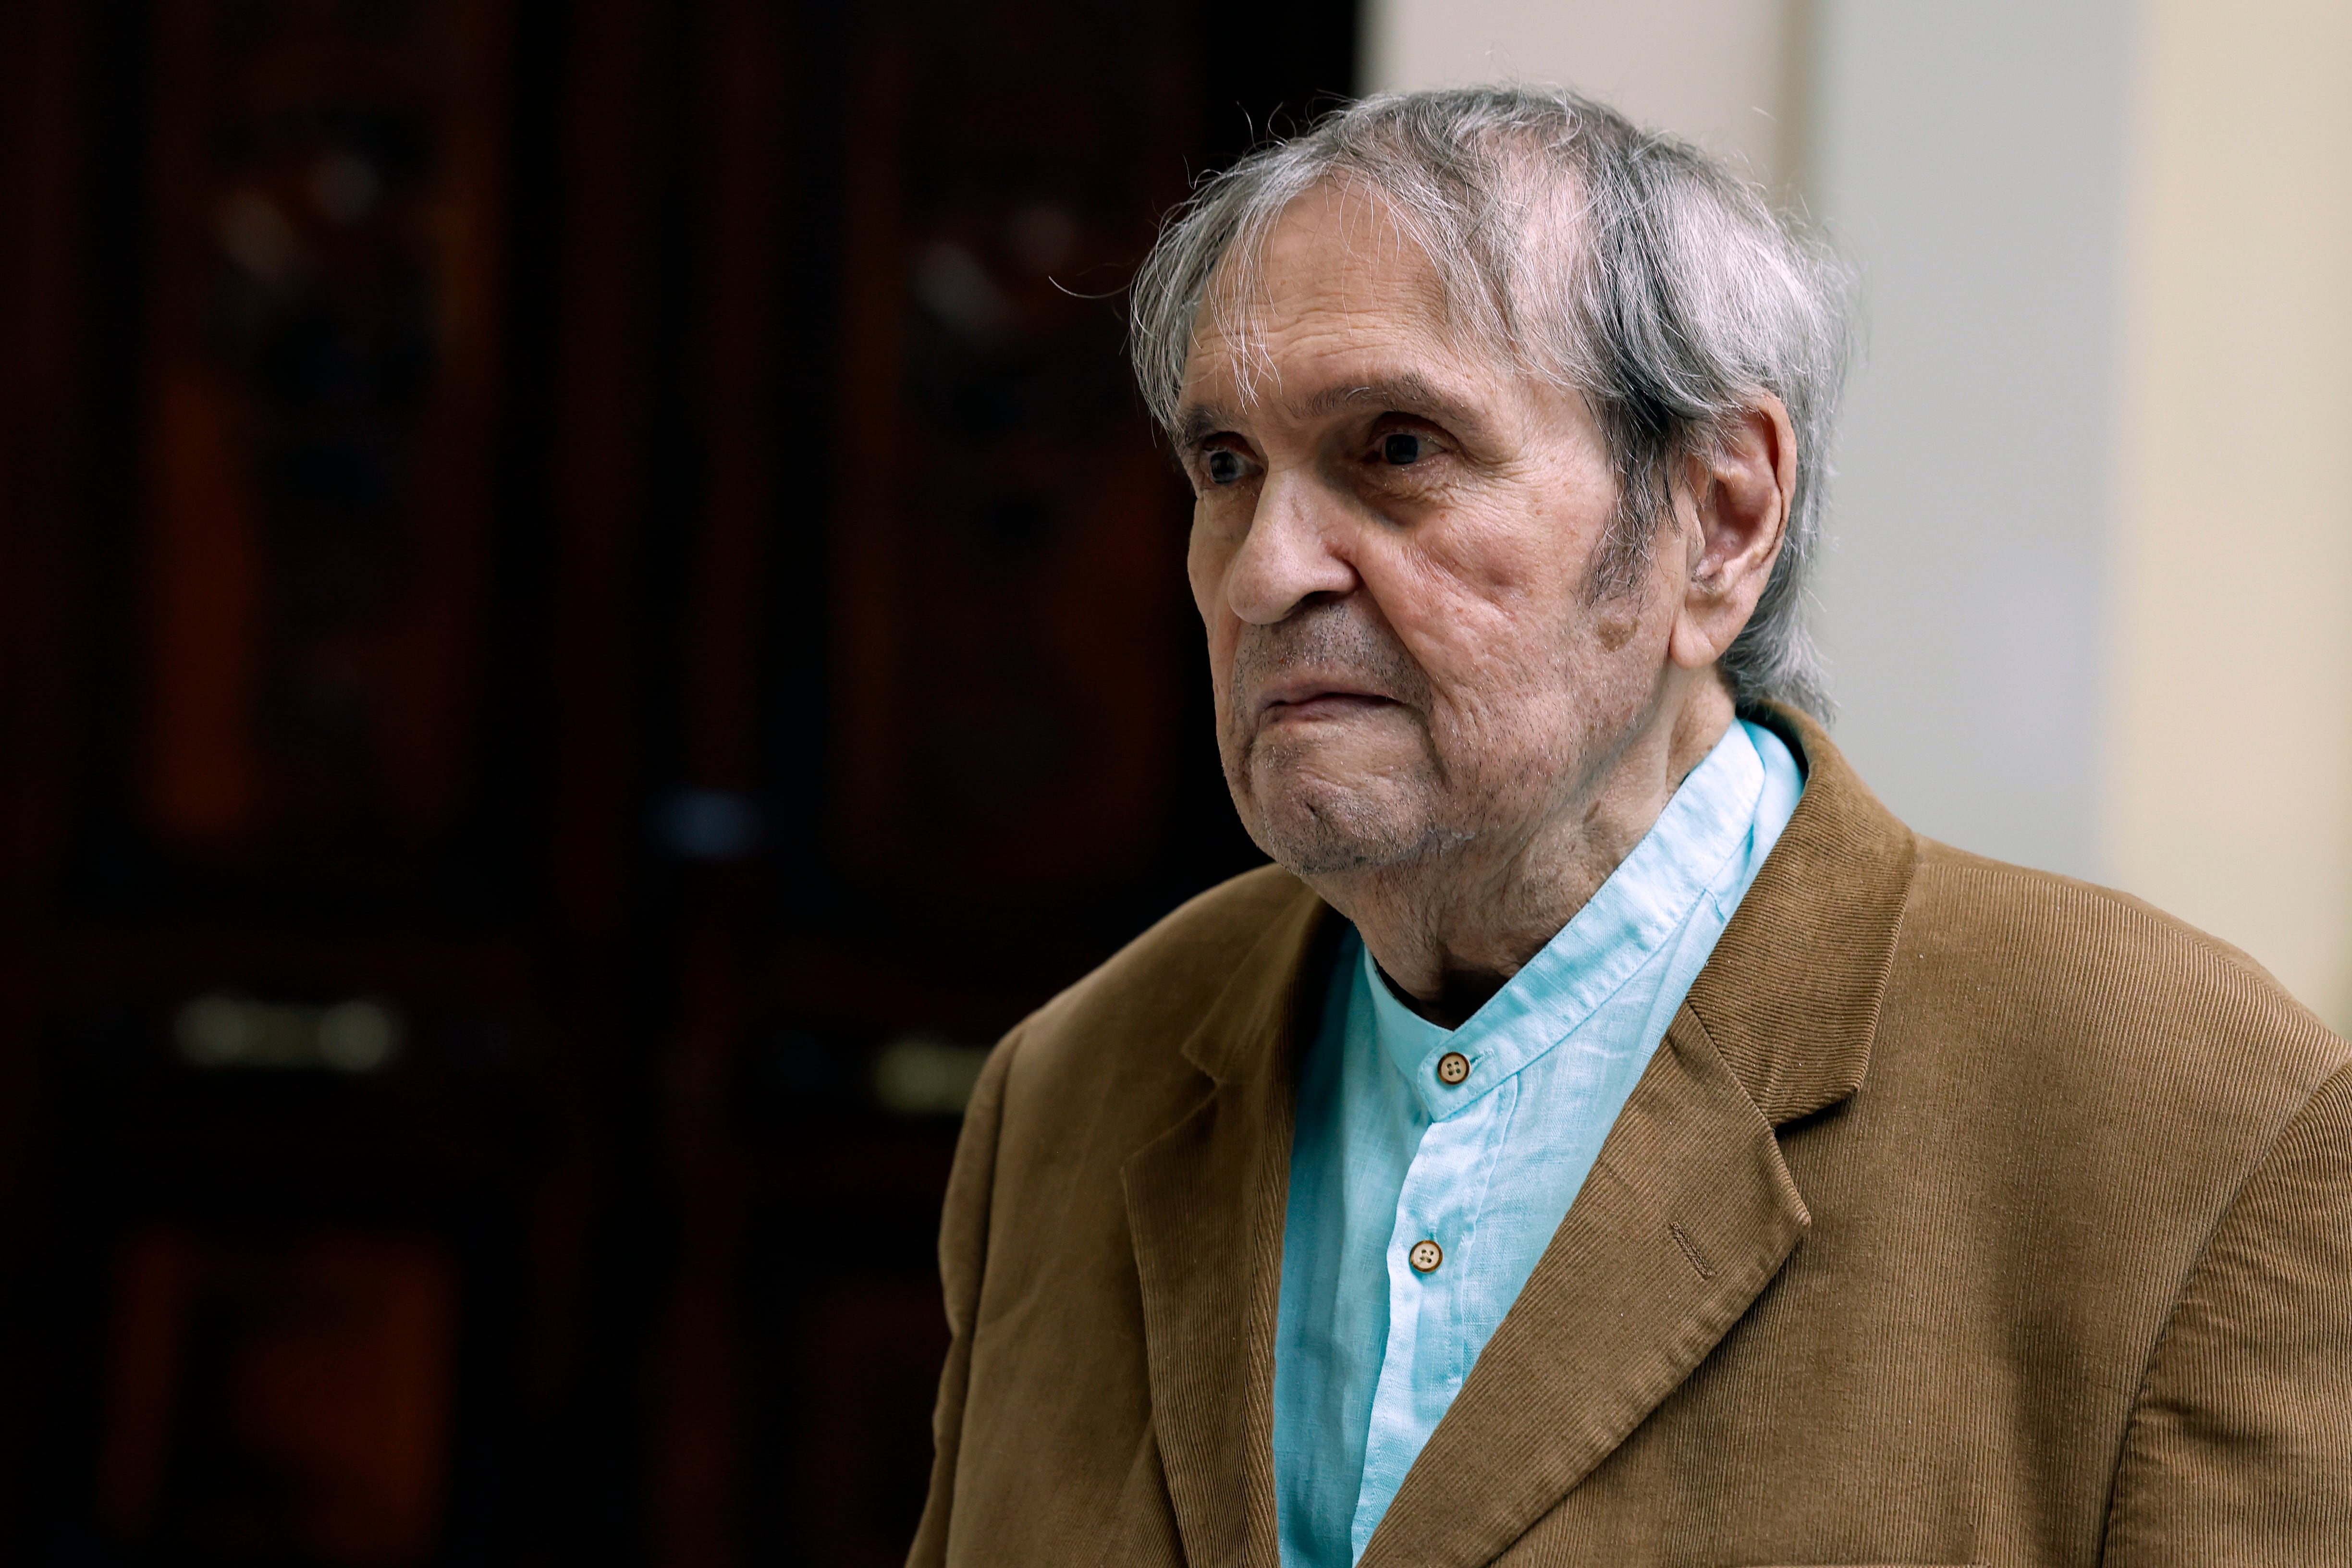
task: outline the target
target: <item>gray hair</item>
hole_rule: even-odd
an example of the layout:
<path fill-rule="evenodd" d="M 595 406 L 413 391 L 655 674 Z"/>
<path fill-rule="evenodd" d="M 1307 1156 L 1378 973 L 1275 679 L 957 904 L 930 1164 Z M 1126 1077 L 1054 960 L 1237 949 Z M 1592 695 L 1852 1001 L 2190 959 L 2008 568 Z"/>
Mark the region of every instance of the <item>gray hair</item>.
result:
<path fill-rule="evenodd" d="M 1742 709 L 1776 699 L 1826 719 L 1831 711 L 1821 655 L 1804 621 L 1805 587 L 1818 548 L 1825 451 L 1848 357 L 1847 274 L 1824 249 L 1775 214 L 1757 189 L 1688 143 L 1639 129 L 1612 109 L 1572 93 L 1482 88 L 1373 96 L 1329 113 L 1296 138 L 1261 149 L 1204 182 L 1171 216 L 1134 282 L 1130 349 L 1142 393 L 1155 418 L 1173 436 L 1186 362 L 1213 280 L 1228 264 L 1246 281 L 1281 214 L 1308 191 L 1333 182 L 1371 193 L 1438 269 L 1454 324 L 1538 379 L 1580 393 L 1596 416 L 1620 480 L 1620 514 L 1596 567 L 1595 592 L 1622 591 L 1644 573 L 1678 461 L 1708 449 L 1766 394 L 1784 403 L 1796 436 L 1797 479 L 1783 549 L 1753 616 L 1720 661 Z M 1245 322 L 1223 326 L 1248 354 Z"/>

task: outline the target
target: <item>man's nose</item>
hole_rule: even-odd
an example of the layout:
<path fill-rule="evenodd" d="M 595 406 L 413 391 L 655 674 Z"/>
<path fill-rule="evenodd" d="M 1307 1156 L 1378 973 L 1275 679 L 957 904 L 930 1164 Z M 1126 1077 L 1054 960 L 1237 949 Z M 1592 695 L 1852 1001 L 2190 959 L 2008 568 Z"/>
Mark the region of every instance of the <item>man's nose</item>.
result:
<path fill-rule="evenodd" d="M 1307 601 L 1325 595 L 1345 595 L 1359 584 L 1359 576 L 1344 551 L 1348 530 L 1340 505 L 1305 473 L 1278 471 L 1268 475 L 1261 488 L 1250 527 L 1227 574 L 1226 595 L 1233 612 L 1245 623 L 1271 626 L 1286 618 Z"/>

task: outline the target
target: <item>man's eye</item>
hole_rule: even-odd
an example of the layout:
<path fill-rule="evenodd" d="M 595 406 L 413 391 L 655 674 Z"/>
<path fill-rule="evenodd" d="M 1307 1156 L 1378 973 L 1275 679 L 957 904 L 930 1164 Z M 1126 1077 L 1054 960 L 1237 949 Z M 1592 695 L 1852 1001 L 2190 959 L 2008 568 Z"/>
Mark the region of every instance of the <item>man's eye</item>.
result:
<path fill-rule="evenodd" d="M 1243 476 L 1244 467 L 1243 460 L 1237 453 L 1226 448 L 1214 448 L 1208 454 L 1206 463 L 1207 472 L 1213 483 L 1222 486 L 1235 483 Z"/>
<path fill-rule="evenodd" d="M 1392 466 L 1410 466 L 1421 460 L 1424 454 L 1423 437 L 1406 432 L 1389 433 L 1383 439 L 1381 450 L 1384 460 Z"/>

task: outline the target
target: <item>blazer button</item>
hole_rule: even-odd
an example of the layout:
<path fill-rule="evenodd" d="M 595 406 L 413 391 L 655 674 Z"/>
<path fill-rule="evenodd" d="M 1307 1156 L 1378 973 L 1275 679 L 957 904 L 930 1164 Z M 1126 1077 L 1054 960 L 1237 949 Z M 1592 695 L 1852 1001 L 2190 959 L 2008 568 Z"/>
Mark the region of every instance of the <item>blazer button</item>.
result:
<path fill-rule="evenodd" d="M 1408 1255 L 1409 1260 L 1413 1268 L 1424 1274 L 1434 1271 L 1442 1264 L 1444 1257 L 1442 1247 L 1433 1239 L 1424 1239 L 1414 1244 Z"/>
<path fill-rule="evenodd" d="M 1436 1075 L 1442 1082 L 1449 1086 L 1460 1085 L 1470 1075 L 1471 1064 L 1467 1057 L 1457 1051 L 1450 1051 L 1442 1057 L 1436 1066 Z"/>

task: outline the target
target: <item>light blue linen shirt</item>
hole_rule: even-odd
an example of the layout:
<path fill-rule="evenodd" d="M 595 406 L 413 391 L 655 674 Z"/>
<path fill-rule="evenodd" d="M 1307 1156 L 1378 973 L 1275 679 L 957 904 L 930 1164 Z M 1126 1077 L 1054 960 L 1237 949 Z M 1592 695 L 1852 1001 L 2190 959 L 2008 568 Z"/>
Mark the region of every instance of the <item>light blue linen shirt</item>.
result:
<path fill-rule="evenodd" d="M 1768 731 L 1739 721 L 1683 782 L 1649 833 L 1559 933 L 1456 1031 L 1426 1022 L 1399 1002 L 1351 928 L 1340 943 L 1320 1029 L 1301 1066 L 1277 1322 L 1274 1445 L 1284 1568 L 1347 1568 L 1362 1552 L 1404 1477 L 1559 1227 L 1638 1077 L 1796 805 L 1803 779 L 1785 744 Z M 1472 1065 L 1465 1081 L 1450 1087 L 1437 1076 L 1441 1058 L 1458 1050 Z M 1409 1257 L 1423 1239 L 1438 1243 L 1443 1261 L 1423 1274 Z"/>

